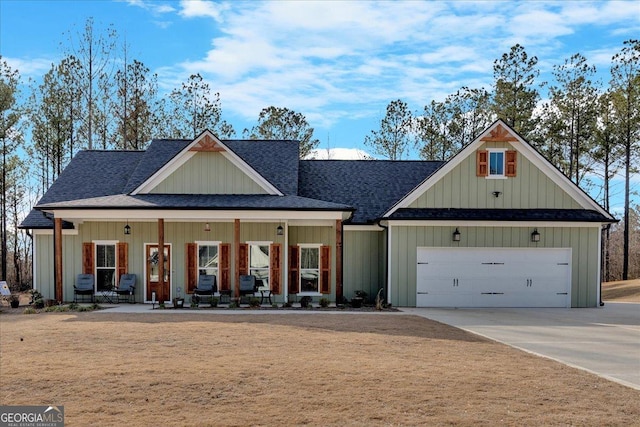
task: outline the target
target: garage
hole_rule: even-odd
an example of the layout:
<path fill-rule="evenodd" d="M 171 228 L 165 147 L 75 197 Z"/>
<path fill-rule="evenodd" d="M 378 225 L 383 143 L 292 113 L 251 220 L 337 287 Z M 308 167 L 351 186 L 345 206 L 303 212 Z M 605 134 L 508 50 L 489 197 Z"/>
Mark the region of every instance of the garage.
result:
<path fill-rule="evenodd" d="M 571 269 L 571 248 L 446 248 L 418 247 L 417 252 L 417 288 L 416 306 L 421 307 L 570 307 Z"/>

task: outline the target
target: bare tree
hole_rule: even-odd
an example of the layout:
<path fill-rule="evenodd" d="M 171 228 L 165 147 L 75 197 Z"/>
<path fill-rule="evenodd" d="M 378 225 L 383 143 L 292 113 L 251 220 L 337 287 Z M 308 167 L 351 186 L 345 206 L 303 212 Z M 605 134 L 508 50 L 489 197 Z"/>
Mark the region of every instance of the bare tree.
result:
<path fill-rule="evenodd" d="M 629 40 L 624 42 L 624 48 L 612 58 L 613 63 L 611 70 L 612 77 L 610 86 L 612 91 L 613 103 L 618 128 L 621 133 L 621 143 L 624 149 L 625 190 L 624 223 L 625 227 L 624 233 L 623 268 L 622 278 L 627 281 L 629 272 L 630 206 L 630 174 L 637 171 L 635 161 L 640 150 L 640 40 Z"/>

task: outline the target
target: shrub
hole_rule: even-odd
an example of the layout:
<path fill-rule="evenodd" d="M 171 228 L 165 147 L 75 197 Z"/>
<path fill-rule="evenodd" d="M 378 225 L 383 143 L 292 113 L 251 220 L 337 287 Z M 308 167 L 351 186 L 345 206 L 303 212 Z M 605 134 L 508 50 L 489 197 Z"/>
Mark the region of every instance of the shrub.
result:
<path fill-rule="evenodd" d="M 320 306 L 324 308 L 328 307 L 329 305 L 329 299 L 324 297 L 319 300 L 319 302 Z"/>
<path fill-rule="evenodd" d="M 38 312 L 32 307 L 28 307 L 24 309 L 23 314 L 35 314 Z"/>
<path fill-rule="evenodd" d="M 250 299 L 249 302 L 250 307 L 255 307 L 253 308 L 260 307 L 260 299 L 254 297 Z"/>

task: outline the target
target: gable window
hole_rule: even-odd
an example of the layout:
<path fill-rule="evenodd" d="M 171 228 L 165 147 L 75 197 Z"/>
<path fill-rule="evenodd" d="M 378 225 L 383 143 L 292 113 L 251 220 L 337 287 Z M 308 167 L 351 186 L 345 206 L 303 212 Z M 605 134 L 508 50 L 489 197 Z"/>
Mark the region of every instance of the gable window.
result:
<path fill-rule="evenodd" d="M 487 150 L 478 150 L 476 153 L 476 176 L 491 178 L 499 178 L 516 177 L 517 171 L 517 150 L 493 149 L 489 149 Z"/>
<path fill-rule="evenodd" d="M 218 276 L 219 258 L 219 242 L 198 242 L 198 275 L 211 275 Z"/>
<path fill-rule="evenodd" d="M 270 289 L 269 279 L 270 261 L 270 243 L 266 242 L 255 242 L 253 243 L 249 243 L 249 274 L 255 276 L 258 288 L 265 289 Z"/>
<path fill-rule="evenodd" d="M 489 176 L 498 177 L 505 177 L 504 170 L 504 166 L 505 152 L 501 150 L 499 151 L 489 150 Z"/>
<path fill-rule="evenodd" d="M 315 293 L 319 293 L 320 261 L 320 245 L 315 245 L 311 246 L 307 245 L 300 245 L 300 292 L 303 293 L 308 292 Z"/>
<path fill-rule="evenodd" d="M 116 243 L 96 242 L 95 246 L 96 256 L 95 262 L 96 276 L 96 288 L 97 292 L 108 291 L 115 287 L 116 271 Z"/>

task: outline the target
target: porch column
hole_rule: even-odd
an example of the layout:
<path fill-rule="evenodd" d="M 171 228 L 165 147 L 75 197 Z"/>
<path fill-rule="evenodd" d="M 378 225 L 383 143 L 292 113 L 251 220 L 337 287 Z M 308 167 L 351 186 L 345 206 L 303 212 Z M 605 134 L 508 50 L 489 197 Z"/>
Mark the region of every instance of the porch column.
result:
<path fill-rule="evenodd" d="M 239 288 L 240 266 L 240 258 L 239 254 L 240 250 L 240 220 L 235 218 L 234 223 L 234 252 L 235 256 L 234 275 L 234 285 L 235 289 L 234 293 L 236 297 L 239 297 Z"/>
<path fill-rule="evenodd" d="M 159 284 L 160 294 L 157 301 L 162 302 L 166 301 L 166 297 L 164 294 L 164 279 L 165 275 L 164 268 L 165 263 L 164 254 L 164 219 L 160 218 L 158 220 L 158 266 Z"/>
<path fill-rule="evenodd" d="M 343 259 L 342 236 L 342 220 L 336 220 L 336 244 L 336 302 L 342 302 L 343 292 L 343 273 L 342 269 Z"/>
<path fill-rule="evenodd" d="M 62 238 L 62 218 L 54 218 L 54 286 L 55 284 L 54 296 L 55 300 L 60 302 L 63 301 L 63 287 L 62 285 L 63 281 Z"/>

